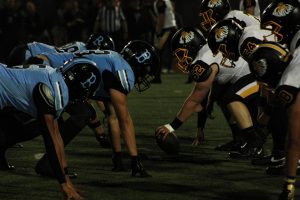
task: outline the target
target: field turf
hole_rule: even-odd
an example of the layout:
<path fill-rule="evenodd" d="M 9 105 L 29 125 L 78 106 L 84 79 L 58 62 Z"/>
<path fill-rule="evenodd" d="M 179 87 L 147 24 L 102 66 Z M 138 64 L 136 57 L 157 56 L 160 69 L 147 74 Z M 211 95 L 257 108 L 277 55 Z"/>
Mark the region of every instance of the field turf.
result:
<path fill-rule="evenodd" d="M 76 170 L 79 177 L 73 181 L 81 191 L 84 197 L 89 200 L 276 200 L 281 188 L 283 177 L 266 175 L 264 166 L 252 166 L 249 160 L 229 160 L 227 152 L 214 151 L 216 145 L 225 143 L 231 139 L 230 131 L 217 105 L 214 110 L 215 119 L 207 121 L 205 132 L 205 142 L 199 146 L 190 146 L 196 131 L 196 115 L 193 116 L 176 131 L 181 143 L 181 150 L 179 155 L 174 157 L 166 155 L 155 143 L 154 132 L 156 126 L 171 122 L 185 98 L 191 92 L 192 84 L 185 84 L 186 75 L 176 73 L 162 76 L 163 84 L 153 84 L 150 89 L 141 94 L 134 92 L 129 95 L 129 101 L 130 111 L 135 124 L 138 148 L 141 156 L 143 165 L 153 177 L 149 178 L 139 178 L 131 177 L 129 172 L 112 172 L 111 150 L 102 148 L 98 144 L 93 134 L 89 128 L 85 128 L 66 148 L 69 167 Z M 15 165 L 16 170 L 7 172 L 0 172 L 0 200 L 51 200 L 62 199 L 60 189 L 56 180 L 44 178 L 35 174 L 34 169 L 36 162 L 36 156 L 44 152 L 41 136 L 33 140 L 22 143 L 24 148 L 12 148 L 8 150 L 7 155 L 9 162 Z M 129 156 L 125 153 L 124 162 L 129 169 Z M 271 140 L 269 136 L 267 146 L 271 148 Z M 123 151 L 126 152 L 126 146 Z"/>

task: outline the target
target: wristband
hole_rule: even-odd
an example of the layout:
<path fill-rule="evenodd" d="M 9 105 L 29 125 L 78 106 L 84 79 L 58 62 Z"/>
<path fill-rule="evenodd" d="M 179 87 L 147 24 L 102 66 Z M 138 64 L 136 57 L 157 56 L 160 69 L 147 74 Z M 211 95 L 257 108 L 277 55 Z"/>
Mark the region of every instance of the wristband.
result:
<path fill-rule="evenodd" d="M 167 128 L 170 133 L 171 133 L 175 131 L 173 127 L 169 124 L 165 124 L 164 127 Z"/>
<path fill-rule="evenodd" d="M 176 117 L 175 118 L 170 124 L 171 127 L 175 130 L 176 130 L 181 126 L 183 122 Z"/>

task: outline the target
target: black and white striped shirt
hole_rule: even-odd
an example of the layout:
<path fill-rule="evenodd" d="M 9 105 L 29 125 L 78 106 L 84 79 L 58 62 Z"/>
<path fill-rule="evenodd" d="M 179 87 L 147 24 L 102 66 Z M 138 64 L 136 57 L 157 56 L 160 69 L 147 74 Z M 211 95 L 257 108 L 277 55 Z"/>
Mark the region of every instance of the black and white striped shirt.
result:
<path fill-rule="evenodd" d="M 125 19 L 125 17 L 121 8 L 116 6 L 112 8 L 109 8 L 105 6 L 103 6 L 103 7 L 99 9 L 96 19 L 96 23 L 100 23 L 99 26 L 100 30 L 105 32 L 108 33 L 112 33 L 117 32 L 121 30 L 121 24 Z"/>

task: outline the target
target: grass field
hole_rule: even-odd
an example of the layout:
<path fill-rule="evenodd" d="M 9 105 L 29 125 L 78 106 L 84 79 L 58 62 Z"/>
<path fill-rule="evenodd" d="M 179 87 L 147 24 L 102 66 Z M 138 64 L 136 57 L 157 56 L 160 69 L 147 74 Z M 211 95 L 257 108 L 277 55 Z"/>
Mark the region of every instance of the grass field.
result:
<path fill-rule="evenodd" d="M 101 148 L 98 144 L 89 128 L 85 128 L 66 149 L 69 167 L 75 169 L 79 176 L 73 181 L 82 191 L 85 198 L 89 200 L 222 200 L 275 200 L 281 189 L 283 176 L 270 176 L 265 174 L 264 167 L 251 165 L 248 161 L 229 160 L 227 153 L 213 150 L 215 146 L 231 140 L 229 129 L 217 106 L 215 106 L 214 114 L 216 118 L 208 121 L 205 131 L 205 143 L 196 147 L 190 145 L 196 132 L 196 115 L 192 116 L 176 133 L 179 137 L 181 144 L 181 153 L 175 157 L 168 156 L 157 147 L 154 138 L 154 131 L 157 126 L 171 121 L 177 112 L 185 98 L 191 90 L 192 84 L 184 84 L 187 76 L 180 74 L 172 74 L 162 76 L 163 83 L 154 85 L 142 94 L 134 92 L 129 97 L 130 109 L 136 127 L 138 148 L 145 167 L 153 177 L 149 178 L 138 178 L 130 177 L 130 172 L 112 172 L 111 150 Z M 35 155 L 44 152 L 43 144 L 40 137 L 23 143 L 24 148 L 10 148 L 7 153 L 8 160 L 15 165 L 16 170 L 8 172 L 1 172 L 0 187 L 0 200 L 50 200 L 63 199 L 56 180 L 43 178 L 35 174 L 34 169 L 36 162 Z M 125 153 L 124 162 L 129 167 L 129 157 Z M 266 145 L 270 147 L 271 141 Z"/>

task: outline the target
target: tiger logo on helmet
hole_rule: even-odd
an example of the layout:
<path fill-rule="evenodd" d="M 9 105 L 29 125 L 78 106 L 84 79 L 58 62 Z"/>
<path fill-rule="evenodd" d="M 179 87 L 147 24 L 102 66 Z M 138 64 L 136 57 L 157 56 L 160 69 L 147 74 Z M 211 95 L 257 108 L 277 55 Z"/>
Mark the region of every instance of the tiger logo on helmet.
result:
<path fill-rule="evenodd" d="M 221 6 L 222 5 L 222 1 L 220 0 L 210 0 L 208 4 L 208 7 L 211 8 L 218 6 Z"/>
<path fill-rule="evenodd" d="M 180 38 L 179 43 L 181 44 L 191 42 L 194 38 L 195 37 L 194 32 L 189 31 L 191 32 L 189 32 L 183 31 Z"/>
<path fill-rule="evenodd" d="M 222 26 L 224 27 L 217 28 L 215 31 L 215 38 L 217 42 L 220 42 L 224 40 L 228 35 L 228 27 L 226 26 Z"/>
<path fill-rule="evenodd" d="M 282 1 L 281 3 L 279 3 L 277 7 L 274 10 L 272 14 L 275 15 L 273 16 L 282 17 L 287 15 L 295 8 L 292 5 L 283 3 Z"/>

